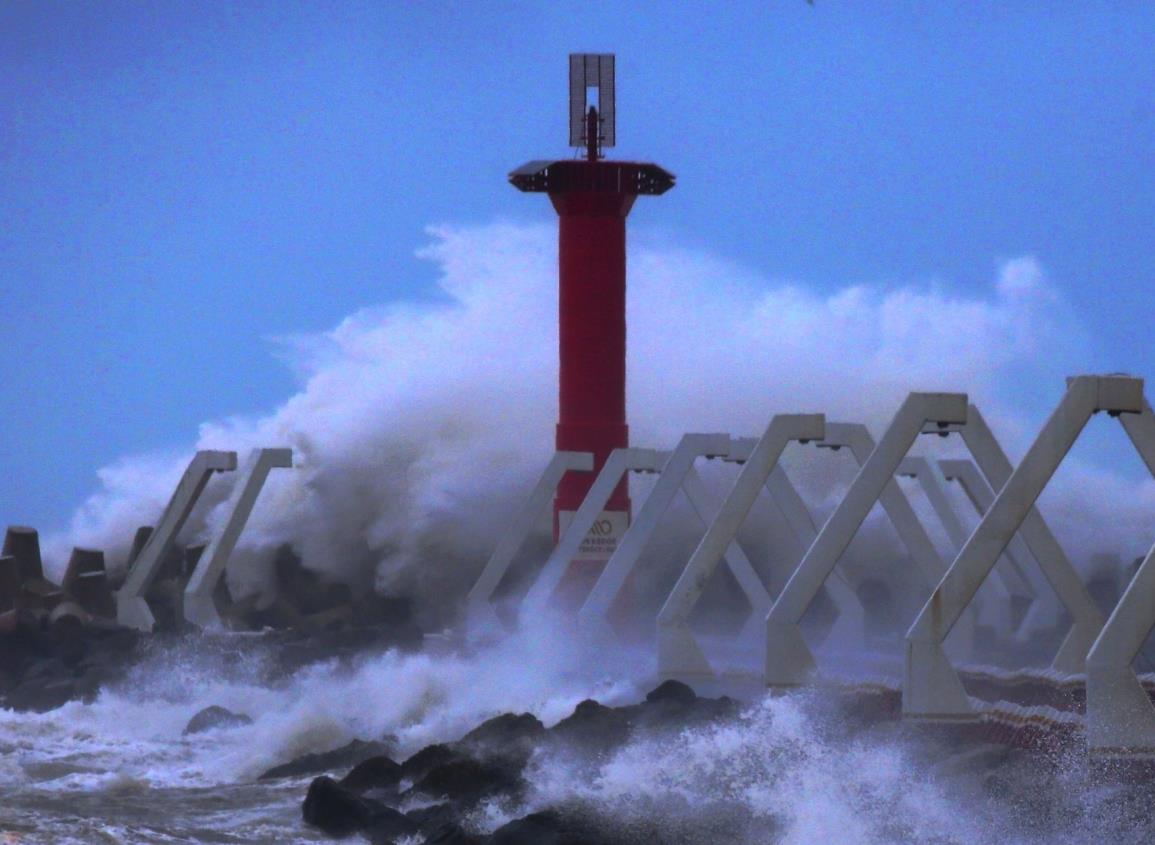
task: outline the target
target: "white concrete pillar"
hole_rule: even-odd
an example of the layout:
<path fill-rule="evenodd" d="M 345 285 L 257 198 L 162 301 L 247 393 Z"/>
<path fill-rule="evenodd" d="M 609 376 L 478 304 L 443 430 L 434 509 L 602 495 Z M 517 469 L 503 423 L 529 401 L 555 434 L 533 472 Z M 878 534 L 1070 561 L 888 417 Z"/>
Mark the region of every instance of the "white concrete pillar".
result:
<path fill-rule="evenodd" d="M 213 597 L 216 587 L 226 570 L 229 559 L 244 528 L 270 471 L 274 468 L 292 468 L 293 450 L 286 448 L 260 448 L 252 450 L 236 481 L 230 498 L 225 505 L 226 517 L 219 530 L 212 538 L 202 554 L 184 592 L 183 610 L 186 620 L 203 628 L 223 628 Z"/>
<path fill-rule="evenodd" d="M 197 452 L 184 473 L 158 523 L 132 566 L 122 587 L 116 593 L 118 622 L 122 625 L 148 631 L 154 627 L 155 621 L 144 595 L 152 583 L 169 549 L 182 528 L 213 473 L 231 471 L 237 467 L 236 452 L 206 450 Z"/>

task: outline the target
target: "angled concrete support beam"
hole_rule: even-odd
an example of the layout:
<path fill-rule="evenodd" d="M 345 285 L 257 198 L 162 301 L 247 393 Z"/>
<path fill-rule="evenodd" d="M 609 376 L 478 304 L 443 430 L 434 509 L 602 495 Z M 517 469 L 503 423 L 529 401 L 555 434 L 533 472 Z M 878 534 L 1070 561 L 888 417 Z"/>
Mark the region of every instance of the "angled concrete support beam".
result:
<path fill-rule="evenodd" d="M 995 497 L 994 491 L 974 461 L 969 459 L 940 459 L 936 462 L 943 477 L 948 482 L 957 482 L 980 519 L 986 513 Z M 1049 587 L 1039 568 L 1033 565 L 1035 556 L 1019 531 L 1012 539 L 1005 554 L 1007 560 L 1013 572 L 1013 583 L 1017 585 L 1013 591 L 1021 589 L 1023 594 L 1037 601 L 1049 594 Z M 961 542 L 955 544 L 960 548 L 970 534 L 964 529 Z"/>
<path fill-rule="evenodd" d="M 892 523 L 900 539 L 923 574 L 928 584 L 935 584 L 946 568 L 929 535 L 893 476 L 897 469 L 897 464 L 876 500 L 880 504 Z M 866 426 L 856 423 L 828 423 L 827 428 L 827 437 L 819 444 L 819 448 L 839 449 L 848 448 L 861 471 L 876 450 L 876 445 Z M 863 522 L 873 504 L 873 500 L 863 515 Z M 853 529 L 851 538 L 861 525 L 861 520 Z"/>
<path fill-rule="evenodd" d="M 779 596 L 767 618 L 767 640 L 765 679 L 768 686 L 789 687 L 806 683 L 815 670 L 815 661 L 799 627 L 799 622 L 876 502 L 881 502 L 911 554 L 929 578 L 935 577 L 941 565 L 937 552 L 894 479 L 894 472 L 927 423 L 939 426 L 964 423 L 966 419 L 966 394 L 912 393 L 906 399 L 878 444 L 863 461 L 861 469 L 841 502 L 824 526 Z M 852 429 L 845 434 L 861 439 Z"/>
<path fill-rule="evenodd" d="M 653 489 L 632 521 L 579 611 L 578 618 L 580 626 L 589 634 L 604 637 L 613 637 L 609 621 L 611 609 L 662 518 L 693 469 L 694 461 L 701 457 L 719 457 L 729 455 L 735 446 L 729 435 L 691 433 L 683 436 L 668 458 Z"/>
<path fill-rule="evenodd" d="M 245 526 L 270 471 L 275 468 L 292 468 L 293 450 L 286 448 L 261 448 L 252 450 L 240 472 L 229 500 L 225 505 L 227 515 L 221 528 L 212 538 L 202 554 L 185 590 L 183 608 L 186 620 L 203 628 L 223 628 L 214 600 L 214 592 L 227 567 L 228 561 Z"/>
<path fill-rule="evenodd" d="M 1041 553 L 1036 553 L 1024 537 L 1024 530 L 1020 529 L 1011 540 L 1005 552 L 1005 558 L 1019 579 L 1029 585 L 1031 603 L 1015 635 L 1016 641 L 1025 642 L 1040 630 L 1056 627 L 1063 611 L 1059 602 L 1043 573 L 1043 567 L 1036 563 Z M 980 518 L 988 511 L 995 498 L 995 493 L 980 469 L 971 459 L 941 459 L 937 462 L 946 480 L 958 482 Z M 1041 523 L 1043 532 L 1054 541 L 1053 545 L 1044 540 L 1047 549 L 1059 545 L 1039 514 L 1035 531 L 1030 533 L 1032 537 L 1040 536 L 1037 525 Z M 1058 663 L 1063 664 L 1064 660 L 1057 657 Z M 978 413 L 972 405 L 972 414 Z"/>
<path fill-rule="evenodd" d="M 1020 464 L 1002 486 L 990 508 L 907 633 L 903 711 L 907 717 L 929 719 L 963 719 L 975 716 L 961 682 L 941 647 L 944 640 L 1015 533 L 1033 509 L 1037 499 L 1093 414 L 1103 409 L 1114 415 L 1140 413 L 1144 408 L 1142 380 L 1126 377 L 1079 376 L 1068 380 L 1068 390 Z M 1053 557 L 1038 560 L 1053 588 L 1075 619 L 1070 637 L 1087 644 L 1087 651 L 1101 629 L 1103 618 L 1072 567 L 1066 569 Z M 998 478 L 991 475 L 978 449 L 970 448 L 994 488 L 999 488 Z M 1073 655 L 1085 662 L 1086 651 Z"/>
<path fill-rule="evenodd" d="M 1133 662 L 1155 625 L 1155 545 L 1145 557 L 1091 649 L 1086 661 L 1087 680 L 1086 727 L 1088 750 L 1096 755 L 1155 753 L 1155 708 L 1132 668 Z M 1145 400 L 1141 414 L 1124 414 L 1120 419 L 1132 442 L 1149 469 L 1155 476 L 1155 415 Z"/>
<path fill-rule="evenodd" d="M 206 450 L 197 452 L 182 477 L 160 520 L 132 566 L 123 585 L 116 595 L 118 623 L 141 630 L 151 630 L 156 622 L 143 596 L 154 580 L 162 563 L 213 473 L 236 470 L 237 457 L 235 452 Z"/>
<path fill-rule="evenodd" d="M 515 555 L 546 511 L 563 476 L 568 472 L 592 472 L 594 463 L 593 453 L 560 451 L 555 453 L 526 501 L 502 536 L 477 581 L 467 596 L 466 623 L 468 637 L 477 638 L 500 632 L 503 627 L 493 608 L 490 599 L 512 562 Z"/>
<path fill-rule="evenodd" d="M 608 643 L 613 635 L 609 620 L 610 610 L 656 529 L 661 518 L 671 505 L 679 489 L 683 491 L 703 526 L 707 527 L 714 521 L 720 506 L 708 493 L 694 467 L 694 460 L 701 458 L 744 464 L 757 444 L 757 438 L 733 438 L 724 434 L 686 434 L 681 440 L 662 469 L 657 483 L 630 526 L 588 597 L 579 614 L 579 621 L 587 634 Z M 723 558 L 753 609 L 739 638 L 752 643 L 760 638 L 772 600 L 736 538 L 723 554 Z M 766 485 L 773 504 L 804 549 L 809 547 L 816 533 L 812 516 L 782 467 L 776 464 Z M 832 582 L 831 596 L 839 612 L 839 622 L 861 633 L 862 608 L 852 588 L 840 577 Z"/>
<path fill-rule="evenodd" d="M 822 439 L 825 432 L 824 416 L 818 414 L 776 415 L 747 460 L 738 478 L 675 585 L 658 615 L 658 671 L 662 677 L 690 677 L 713 673 L 689 626 L 689 618 L 709 579 L 737 534 L 760 490 L 767 482 L 785 447 L 793 440 L 805 442 Z"/>
<path fill-rule="evenodd" d="M 616 488 L 628 472 L 658 472 L 669 457 L 668 453 L 651 449 L 633 448 L 619 448 L 611 452 L 594 482 L 526 596 L 523 605 L 530 613 L 543 614 L 551 598 Z"/>
<path fill-rule="evenodd" d="M 914 479 L 918 484 L 945 530 L 955 554 L 965 542 L 968 534 L 941 484 L 939 474 L 930 460 L 923 457 L 907 457 L 900 465 L 897 475 Z M 1011 597 L 1016 596 L 1033 601 L 1034 593 L 1029 584 L 1017 573 L 1004 571 L 1004 567 L 996 566 L 993 580 L 987 582 L 989 594 L 981 597 L 977 618 L 985 624 L 989 624 L 997 630 L 1013 631 Z"/>
<path fill-rule="evenodd" d="M 1087 607 L 1094 604 L 1070 560 L 1037 509 L 1032 506 L 1022 521 L 1020 531 L 1051 589 L 1039 594 L 1053 593 L 1075 622 L 1052 662 L 1052 669 L 1068 674 L 1082 672 L 1086 655 L 1102 624 L 1102 613 L 1091 614 Z M 962 431 L 964 442 L 993 489 L 1001 490 L 1012 475 L 1013 467 L 977 407 L 971 405 L 969 423 Z"/>
<path fill-rule="evenodd" d="M 767 485 L 773 502 L 783 515 L 802 550 L 801 555 L 790 564 L 792 573 L 816 538 L 818 530 L 811 513 L 784 469 L 778 464 L 772 472 Z M 837 611 L 837 616 L 824 641 L 857 642 L 863 637 L 865 622 L 865 611 L 859 597 L 838 567 L 825 585 L 830 599 Z M 768 606 L 757 621 L 760 636 L 764 636 L 765 618 L 770 610 Z M 822 442 L 827 443 L 831 429 L 838 431 L 842 423 L 827 423 L 827 436 Z"/>

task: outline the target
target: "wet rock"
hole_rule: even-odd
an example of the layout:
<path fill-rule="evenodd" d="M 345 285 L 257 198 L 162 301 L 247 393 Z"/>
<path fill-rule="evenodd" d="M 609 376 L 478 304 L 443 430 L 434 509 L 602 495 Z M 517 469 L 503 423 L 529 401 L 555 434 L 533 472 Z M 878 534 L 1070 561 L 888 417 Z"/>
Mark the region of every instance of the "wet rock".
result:
<path fill-rule="evenodd" d="M 555 725 L 548 732 L 551 739 L 581 751 L 594 754 L 606 752 L 623 744 L 630 736 L 630 724 L 627 716 L 620 711 L 605 706 L 590 698 L 579 703 L 572 714 Z"/>
<path fill-rule="evenodd" d="M 664 682 L 647 694 L 645 699 L 647 703 L 666 702 L 666 701 L 685 705 L 693 705 L 699 699 L 693 689 L 684 683 L 672 679 Z"/>
<path fill-rule="evenodd" d="M 434 832 L 448 825 L 457 825 L 459 811 L 452 803 L 443 802 L 409 810 L 404 814 L 422 831 L 430 835 Z"/>
<path fill-rule="evenodd" d="M 586 822 L 553 809 L 531 814 L 509 823 L 495 831 L 488 841 L 488 845 L 611 845 L 613 840 L 603 835 Z"/>
<path fill-rule="evenodd" d="M 288 763 L 273 767 L 260 775 L 258 779 L 263 780 L 310 775 L 342 768 L 350 768 L 371 757 L 384 754 L 388 750 L 380 743 L 354 740 L 344 746 L 327 752 L 303 755 Z"/>
<path fill-rule="evenodd" d="M 367 830 L 372 845 L 387 845 L 400 839 L 410 837 L 418 832 L 417 826 L 402 813 L 384 805 L 379 805 L 374 811 Z"/>
<path fill-rule="evenodd" d="M 526 761 L 532 752 L 537 741 L 542 738 L 546 731 L 543 724 L 536 717 L 528 713 L 516 714 L 506 713 L 488 720 L 469 732 L 459 741 L 458 746 L 469 751 L 476 756 L 490 756 L 514 759 L 522 762 Z"/>
<path fill-rule="evenodd" d="M 212 705 L 199 711 L 190 719 L 182 733 L 184 736 L 200 733 L 212 729 L 245 726 L 251 724 L 253 720 L 248 715 L 234 712 L 216 705 Z"/>
<path fill-rule="evenodd" d="M 365 830 L 373 819 L 378 805 L 345 788 L 329 777 L 321 776 L 312 781 L 302 805 L 302 817 L 305 822 L 333 836 L 341 837 Z"/>
<path fill-rule="evenodd" d="M 390 789 L 396 787 L 402 778 L 402 766 L 385 755 L 378 755 L 367 759 L 356 765 L 340 782 L 342 786 L 358 792 L 363 792 L 373 789 Z"/>
<path fill-rule="evenodd" d="M 69 679 L 73 676 L 72 669 L 63 661 L 58 658 L 53 657 L 35 661 L 23 674 L 23 683 L 48 680 Z"/>
<path fill-rule="evenodd" d="M 455 823 L 447 823 L 433 830 L 424 841 L 422 845 L 480 845 L 487 839 L 480 835 L 468 832 Z"/>
<path fill-rule="evenodd" d="M 512 795 L 520 792 L 524 787 L 520 765 L 495 759 L 481 760 L 465 757 L 447 762 L 432 769 L 412 787 L 412 791 L 436 798 L 441 798 L 468 804 L 500 794 Z"/>
<path fill-rule="evenodd" d="M 44 713 L 55 709 L 78 697 L 74 680 L 70 678 L 54 678 L 50 677 L 24 681 L 6 697 L 5 705 L 10 709 L 21 712 L 29 712 Z"/>
<path fill-rule="evenodd" d="M 420 780 L 434 768 L 454 760 L 459 759 L 464 755 L 449 746 L 444 744 L 434 744 L 421 749 L 401 764 L 401 777 L 415 783 Z"/>

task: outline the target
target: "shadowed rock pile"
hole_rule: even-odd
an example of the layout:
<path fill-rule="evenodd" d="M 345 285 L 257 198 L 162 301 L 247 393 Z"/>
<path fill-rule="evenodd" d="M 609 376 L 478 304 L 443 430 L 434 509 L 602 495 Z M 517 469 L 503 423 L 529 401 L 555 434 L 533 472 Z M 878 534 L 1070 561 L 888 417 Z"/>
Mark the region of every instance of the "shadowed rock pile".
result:
<path fill-rule="evenodd" d="M 600 816 L 589 807 L 563 806 L 543 808 L 507 823 L 490 834 L 477 833 L 468 819 L 484 804 L 493 803 L 516 815 L 519 808 L 524 812 L 529 789 L 526 770 L 535 755 L 555 755 L 576 766 L 599 764 L 631 738 L 657 736 L 734 717 L 739 712 L 736 701 L 700 698 L 685 684 L 669 681 L 652 691 L 641 704 L 613 708 L 589 699 L 580 703 L 571 715 L 548 730 L 534 715 L 506 713 L 488 720 L 453 744 L 437 744 L 425 747 L 400 763 L 381 753 L 363 756 L 339 781 L 327 773 L 313 780 L 302 805 L 303 821 L 337 838 L 359 833 L 374 843 L 411 842 L 444 845 L 489 845 L 623 843 L 662 841 L 656 830 L 639 830 L 636 822 L 624 831 L 619 822 Z M 305 773 L 311 761 L 314 772 L 339 770 L 339 765 L 317 765 L 325 755 L 313 755 L 266 773 L 266 777 Z M 332 752 L 349 762 L 350 746 Z"/>
<path fill-rule="evenodd" d="M 136 631 L 75 626 L 29 627 L 0 634 L 0 706 L 19 711 L 46 712 L 73 700 L 91 701 L 102 686 L 122 676 L 137 656 L 140 637 Z"/>

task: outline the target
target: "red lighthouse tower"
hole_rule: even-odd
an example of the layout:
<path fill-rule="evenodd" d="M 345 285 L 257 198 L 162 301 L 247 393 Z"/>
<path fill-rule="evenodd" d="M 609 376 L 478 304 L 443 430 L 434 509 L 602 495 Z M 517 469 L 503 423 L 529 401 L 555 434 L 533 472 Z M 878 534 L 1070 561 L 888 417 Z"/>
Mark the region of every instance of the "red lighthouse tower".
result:
<path fill-rule="evenodd" d="M 594 473 L 568 474 L 559 485 L 554 508 L 555 538 L 578 508 L 611 451 L 629 444 L 626 416 L 626 219 L 638 195 L 660 195 L 674 186 L 674 175 L 655 164 L 604 160 L 603 148 L 615 146 L 614 56 L 610 54 L 570 54 L 570 145 L 582 149 L 584 156 L 568 160 L 531 162 L 510 173 L 510 182 L 521 191 L 547 193 L 559 217 L 559 303 L 560 337 L 559 419 L 556 432 L 556 449 L 590 452 L 594 454 Z M 614 547 L 603 540 L 620 538 L 629 521 L 630 505 L 627 481 L 623 478 L 602 515 L 598 549 L 584 549 L 574 564 L 596 577 Z"/>

